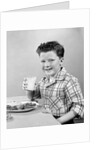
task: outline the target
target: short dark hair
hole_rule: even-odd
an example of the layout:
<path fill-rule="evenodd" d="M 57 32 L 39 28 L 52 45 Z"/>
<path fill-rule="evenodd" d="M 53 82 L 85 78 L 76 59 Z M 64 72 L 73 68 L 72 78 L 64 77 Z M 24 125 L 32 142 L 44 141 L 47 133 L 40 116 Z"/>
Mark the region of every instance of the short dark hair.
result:
<path fill-rule="evenodd" d="M 42 43 L 38 46 L 38 47 L 36 51 L 40 57 L 40 53 L 43 52 L 54 51 L 57 55 L 59 58 L 65 57 L 64 56 L 64 47 L 56 41 L 48 41 L 50 42 Z"/>

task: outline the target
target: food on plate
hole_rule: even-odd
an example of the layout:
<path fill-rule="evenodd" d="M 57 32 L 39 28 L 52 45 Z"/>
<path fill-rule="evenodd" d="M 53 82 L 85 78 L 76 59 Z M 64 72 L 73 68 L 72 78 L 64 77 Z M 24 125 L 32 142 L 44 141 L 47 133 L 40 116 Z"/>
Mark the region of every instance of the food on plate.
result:
<path fill-rule="evenodd" d="M 7 105 L 7 110 L 17 110 L 18 109 L 17 105 L 13 106 L 9 105 Z"/>
<path fill-rule="evenodd" d="M 22 110 L 32 108 L 36 108 L 37 104 L 36 102 L 23 102 L 18 105 L 17 104 L 15 105 L 7 105 L 7 110 Z"/>

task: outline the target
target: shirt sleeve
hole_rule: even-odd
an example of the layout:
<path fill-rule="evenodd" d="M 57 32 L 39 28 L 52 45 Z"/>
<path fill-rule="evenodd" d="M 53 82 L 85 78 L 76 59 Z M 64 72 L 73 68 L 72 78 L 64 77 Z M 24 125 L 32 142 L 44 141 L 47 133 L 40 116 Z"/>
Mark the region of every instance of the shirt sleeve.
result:
<path fill-rule="evenodd" d="M 79 117 L 83 117 L 84 113 L 84 101 L 80 86 L 80 85 L 77 78 L 74 77 L 70 79 L 66 86 L 66 93 L 69 100 L 71 104 L 71 106 L 70 110 L 73 110 L 75 114 L 81 116 Z"/>

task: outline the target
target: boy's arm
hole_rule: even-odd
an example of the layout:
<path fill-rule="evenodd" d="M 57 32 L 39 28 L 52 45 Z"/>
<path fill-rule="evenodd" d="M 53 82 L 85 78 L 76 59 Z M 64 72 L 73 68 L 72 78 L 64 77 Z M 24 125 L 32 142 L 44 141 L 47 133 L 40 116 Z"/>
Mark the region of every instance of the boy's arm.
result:
<path fill-rule="evenodd" d="M 72 79 L 74 80 L 70 80 L 72 81 L 68 83 L 65 88 L 65 92 L 67 96 L 72 101 L 72 105 L 69 112 L 68 112 L 64 115 L 62 116 L 57 120 L 61 123 L 63 123 L 75 118 L 75 116 L 80 115 L 78 116 L 83 117 L 84 112 L 83 108 L 84 110 L 84 103 L 82 93 L 80 87 L 80 86 L 77 79 Z"/>
<path fill-rule="evenodd" d="M 70 111 L 61 117 L 57 119 L 61 124 L 68 121 L 72 119 L 76 116 L 75 112 L 71 110 L 72 111 Z"/>

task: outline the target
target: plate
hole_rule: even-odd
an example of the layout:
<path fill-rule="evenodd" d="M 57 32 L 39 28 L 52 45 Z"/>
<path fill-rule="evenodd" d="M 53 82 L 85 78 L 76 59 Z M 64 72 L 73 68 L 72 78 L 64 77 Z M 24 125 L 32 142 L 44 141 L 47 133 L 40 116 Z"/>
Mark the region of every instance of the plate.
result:
<path fill-rule="evenodd" d="M 15 110 L 7 110 L 7 112 L 12 113 L 19 113 L 28 112 L 33 110 L 37 107 L 32 108 L 34 107 L 30 108 L 28 108 Z"/>
<path fill-rule="evenodd" d="M 12 113 L 18 113 L 31 111 L 35 109 L 36 109 L 39 104 L 37 102 L 33 102 L 26 101 L 22 102 L 18 104 L 14 104 L 10 103 L 12 104 L 7 104 L 7 112 Z"/>

